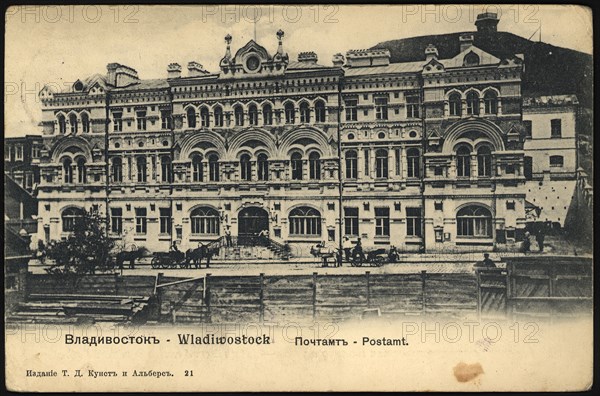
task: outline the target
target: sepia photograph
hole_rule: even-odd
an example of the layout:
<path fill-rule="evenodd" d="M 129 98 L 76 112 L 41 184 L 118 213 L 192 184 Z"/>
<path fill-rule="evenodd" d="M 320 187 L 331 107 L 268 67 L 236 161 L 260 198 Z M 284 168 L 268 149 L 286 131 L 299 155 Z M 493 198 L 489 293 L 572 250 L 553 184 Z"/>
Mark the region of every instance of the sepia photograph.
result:
<path fill-rule="evenodd" d="M 593 10 L 582 5 L 231 5 L 16 5 L 5 6 L 4 167 L 5 389 L 15 392 L 374 391 L 585 391 L 593 385 Z"/>

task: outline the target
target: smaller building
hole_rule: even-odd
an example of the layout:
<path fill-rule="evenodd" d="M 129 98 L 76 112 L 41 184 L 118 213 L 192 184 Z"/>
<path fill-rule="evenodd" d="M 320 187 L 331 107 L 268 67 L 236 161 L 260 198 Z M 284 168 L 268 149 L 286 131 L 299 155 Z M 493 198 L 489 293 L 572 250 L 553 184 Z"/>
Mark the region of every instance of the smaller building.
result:
<path fill-rule="evenodd" d="M 578 162 L 577 157 L 577 140 L 578 110 L 579 104 L 576 95 L 554 95 L 550 96 L 523 97 L 523 122 L 526 138 L 524 145 L 525 156 L 526 198 L 530 206 L 537 209 L 534 216 L 529 219 L 535 221 L 551 222 L 554 227 L 564 227 L 569 211 L 576 210 L 572 206 L 575 201 Z"/>
<path fill-rule="evenodd" d="M 4 138 L 4 156 L 5 160 L 4 167 L 5 173 L 9 175 L 15 182 L 30 193 L 32 194 L 40 180 L 39 163 L 41 151 L 43 144 L 42 135 L 27 135 L 22 137 Z"/>

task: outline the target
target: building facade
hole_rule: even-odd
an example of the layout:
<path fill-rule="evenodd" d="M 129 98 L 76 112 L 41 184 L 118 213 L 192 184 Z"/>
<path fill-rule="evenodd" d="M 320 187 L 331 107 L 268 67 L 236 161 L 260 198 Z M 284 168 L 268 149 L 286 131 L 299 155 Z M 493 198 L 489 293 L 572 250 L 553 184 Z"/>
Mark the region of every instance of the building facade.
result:
<path fill-rule="evenodd" d="M 526 199 L 531 205 L 536 207 L 537 211 L 529 218 L 533 221 L 549 222 L 556 228 L 563 228 L 568 217 L 574 215 L 578 165 L 577 128 L 579 104 L 576 95 L 553 95 L 549 96 L 526 97 L 523 100 L 523 121 L 526 139 L 524 145 L 525 155 Z"/>
<path fill-rule="evenodd" d="M 42 136 L 38 135 L 27 135 L 23 137 L 6 138 L 4 141 L 4 172 L 9 176 L 24 189 L 31 193 L 35 190 L 40 180 L 39 164 L 40 162 L 41 149 L 43 144 Z"/>
<path fill-rule="evenodd" d="M 98 74 L 75 82 L 69 92 L 55 92 L 49 86 L 41 89 L 43 145 L 41 150 L 38 237 L 47 240 L 65 238 L 82 210 L 94 208 L 107 215 L 110 234 L 127 244 L 144 245 L 153 251 L 167 250 L 173 240 L 185 247 L 220 239 L 228 228 L 234 236 L 247 237 L 268 229 L 270 240 L 290 244 L 295 255 L 308 255 L 308 246 L 323 240 L 337 245 L 343 235 L 361 239 L 364 246 L 394 246 L 407 251 L 426 251 L 488 249 L 517 240 L 525 225 L 526 172 L 521 81 L 524 60 L 518 55 L 500 59 L 473 46 L 473 33 L 460 35 L 460 53 L 442 60 L 434 46 L 423 47 L 423 61 L 391 64 L 388 50 L 354 50 L 335 55 L 331 66 L 320 65 L 314 52 L 299 53 L 296 61 L 290 59 L 283 46 L 284 32 L 278 31 L 276 51 L 272 52 L 252 40 L 232 53 L 232 36 L 225 36 L 226 46 L 219 73 L 209 73 L 198 62 L 188 62 L 186 77 L 177 63 L 168 65 L 166 79 L 142 80 L 133 68 L 111 62 L 105 75 Z"/>

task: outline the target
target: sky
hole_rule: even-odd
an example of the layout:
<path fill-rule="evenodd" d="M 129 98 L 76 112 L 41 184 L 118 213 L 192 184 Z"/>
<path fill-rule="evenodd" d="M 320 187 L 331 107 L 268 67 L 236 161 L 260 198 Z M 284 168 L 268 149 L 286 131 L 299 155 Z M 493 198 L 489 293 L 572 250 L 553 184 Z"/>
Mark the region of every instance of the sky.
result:
<path fill-rule="evenodd" d="M 212 72 L 219 72 L 218 64 L 225 52 L 224 36 L 229 33 L 233 36 L 232 53 L 254 38 L 272 54 L 277 48 L 276 30 L 282 29 L 285 33 L 283 40 L 284 49 L 294 61 L 300 51 L 315 51 L 321 64 L 330 65 L 333 54 L 353 49 L 368 48 L 382 41 L 418 36 L 475 30 L 474 21 L 480 12 L 496 12 L 501 19 L 497 29 L 535 40 L 540 40 L 554 45 L 592 54 L 592 11 L 581 6 L 535 5 L 437 5 L 357 6 L 353 5 L 277 6 L 228 5 L 212 6 L 73 6 L 15 6 L 7 9 L 5 37 L 5 116 L 4 135 L 10 137 L 40 133 L 41 107 L 36 93 L 46 84 L 67 86 L 94 73 L 106 74 L 107 63 L 117 62 L 135 68 L 142 79 L 166 78 L 167 64 L 175 62 L 182 65 L 184 77 L 188 61 L 196 61 Z"/>

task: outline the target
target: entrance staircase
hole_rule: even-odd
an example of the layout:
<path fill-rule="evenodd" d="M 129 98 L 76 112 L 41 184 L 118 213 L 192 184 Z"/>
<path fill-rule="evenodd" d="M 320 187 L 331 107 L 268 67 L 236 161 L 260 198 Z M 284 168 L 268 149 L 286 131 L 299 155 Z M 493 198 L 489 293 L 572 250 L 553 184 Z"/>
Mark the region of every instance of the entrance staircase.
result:
<path fill-rule="evenodd" d="M 228 246 L 225 237 L 222 237 L 208 245 L 210 247 L 219 247 L 219 254 L 213 256 L 213 259 L 222 260 L 287 260 L 292 257 L 288 247 L 284 244 L 278 242 L 266 237 L 232 237 L 232 246 Z"/>

